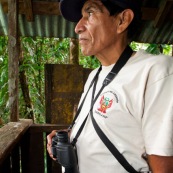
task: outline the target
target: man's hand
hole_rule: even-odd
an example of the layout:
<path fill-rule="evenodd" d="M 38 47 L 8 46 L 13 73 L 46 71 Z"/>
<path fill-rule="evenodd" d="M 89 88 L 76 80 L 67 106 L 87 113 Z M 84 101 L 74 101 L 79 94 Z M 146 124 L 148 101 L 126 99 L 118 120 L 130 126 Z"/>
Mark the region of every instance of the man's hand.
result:
<path fill-rule="evenodd" d="M 165 156 L 151 155 L 147 155 L 148 160 L 150 168 L 152 172 L 153 173 L 173 173 L 173 156 Z"/>
<path fill-rule="evenodd" d="M 52 139 L 56 134 L 57 130 L 53 130 L 48 136 L 47 134 L 47 150 L 50 156 L 53 160 L 57 160 L 54 158 L 53 157 L 51 146 L 52 144 Z"/>
<path fill-rule="evenodd" d="M 56 131 L 58 130 L 54 130 L 48 135 L 47 136 L 47 150 L 50 156 L 53 160 L 57 160 L 54 158 L 53 159 L 52 148 L 51 150 L 52 143 L 52 139 L 56 134 L 58 131 L 67 131 L 70 136 L 70 131 L 66 130 L 68 129 L 62 129 L 64 130 L 60 130 Z"/>

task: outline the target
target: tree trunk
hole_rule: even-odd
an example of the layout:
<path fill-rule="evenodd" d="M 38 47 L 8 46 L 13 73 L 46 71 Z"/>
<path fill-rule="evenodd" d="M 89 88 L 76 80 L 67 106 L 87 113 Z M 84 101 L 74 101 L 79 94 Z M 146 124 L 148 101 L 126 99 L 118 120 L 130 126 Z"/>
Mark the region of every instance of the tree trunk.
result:
<path fill-rule="evenodd" d="M 34 116 L 33 107 L 29 92 L 29 88 L 27 79 L 26 74 L 24 70 L 23 70 L 19 72 L 19 77 L 21 88 L 23 95 L 24 98 L 27 116 L 27 118 L 32 119 L 34 123 Z M 24 59 L 23 55 L 20 56 L 19 65 L 22 65 L 23 63 L 23 59 Z"/>
<path fill-rule="evenodd" d="M 71 38 L 70 41 L 70 64 L 79 65 L 79 48 L 78 39 Z"/>

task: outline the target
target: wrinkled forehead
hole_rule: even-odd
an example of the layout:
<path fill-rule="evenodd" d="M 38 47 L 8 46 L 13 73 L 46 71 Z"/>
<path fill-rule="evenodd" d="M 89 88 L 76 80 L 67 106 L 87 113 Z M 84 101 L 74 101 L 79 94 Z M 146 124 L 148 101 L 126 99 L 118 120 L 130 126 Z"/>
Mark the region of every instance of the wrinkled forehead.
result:
<path fill-rule="evenodd" d="M 85 2 L 81 10 L 81 12 L 83 12 L 91 8 L 97 9 L 101 10 L 103 7 L 103 2 L 102 4 L 101 0 L 89 0 L 85 1 Z"/>

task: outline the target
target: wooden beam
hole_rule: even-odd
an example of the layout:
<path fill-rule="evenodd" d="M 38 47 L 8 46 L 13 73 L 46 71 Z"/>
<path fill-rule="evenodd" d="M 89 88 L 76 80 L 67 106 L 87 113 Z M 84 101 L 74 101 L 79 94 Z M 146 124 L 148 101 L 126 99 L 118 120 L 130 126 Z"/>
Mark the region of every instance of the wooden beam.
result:
<path fill-rule="evenodd" d="M 70 124 L 51 124 L 45 123 L 47 124 L 32 124 L 29 129 L 29 133 L 33 133 L 34 134 L 42 132 L 42 133 L 44 132 L 49 133 L 54 130 L 59 130 L 66 129 L 68 128 Z"/>
<path fill-rule="evenodd" d="M 10 120 L 14 122 L 18 121 L 19 119 L 19 107 L 18 102 L 19 88 L 18 90 L 19 84 L 18 78 L 19 72 L 19 65 L 18 67 L 19 59 L 19 55 L 20 49 L 18 35 L 18 15 L 17 4 L 17 0 L 8 0 L 8 5 L 9 3 L 8 10 L 8 58 L 9 56 L 8 63 L 8 73 L 9 81 L 8 79 L 9 93 L 9 100 L 10 116 Z"/>
<path fill-rule="evenodd" d="M 34 21 L 33 12 L 32 4 L 31 0 L 24 0 L 23 4 L 24 2 L 24 8 L 27 21 L 32 22 L 30 21 Z"/>
<path fill-rule="evenodd" d="M 40 1 L 37 1 L 33 2 L 33 10 L 34 14 L 47 15 L 59 15 L 61 14 L 59 8 L 59 3 L 57 2 L 48 2 Z"/>
<path fill-rule="evenodd" d="M 173 4 L 173 0 L 166 0 L 164 1 L 163 2 L 163 3 L 160 7 L 154 22 L 154 27 L 160 27 L 163 23 L 168 15 L 168 14 L 171 9 Z"/>
<path fill-rule="evenodd" d="M 33 14 L 48 15 L 59 15 L 61 14 L 59 8 L 59 4 L 58 2 L 54 2 L 40 1 L 32 1 L 32 12 Z M 28 9 L 25 9 L 24 3 L 23 1 L 19 1 L 19 14 L 26 14 L 28 13 Z M 1 0 L 2 7 L 4 12 L 7 13 L 8 13 L 8 4 L 7 0 Z M 31 4 L 27 4 L 27 6 L 31 6 Z M 32 0 L 27 0 L 27 1 L 31 1 Z M 25 6 L 26 4 L 26 3 L 25 1 Z"/>

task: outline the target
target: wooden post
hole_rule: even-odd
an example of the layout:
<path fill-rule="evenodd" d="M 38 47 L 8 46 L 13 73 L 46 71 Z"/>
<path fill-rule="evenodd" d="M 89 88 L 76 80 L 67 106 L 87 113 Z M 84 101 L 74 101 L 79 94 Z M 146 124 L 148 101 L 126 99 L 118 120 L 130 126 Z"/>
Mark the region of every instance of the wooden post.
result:
<path fill-rule="evenodd" d="M 8 42 L 8 52 L 9 59 L 8 64 L 9 86 L 9 99 L 10 117 L 10 121 L 15 122 L 19 120 L 18 95 L 18 81 L 19 65 L 18 67 L 19 59 L 19 55 L 20 49 L 18 35 L 18 12 L 17 7 L 18 1 L 16 0 L 8 0 Z"/>
<path fill-rule="evenodd" d="M 70 41 L 70 64 L 79 65 L 79 48 L 78 39 L 71 38 Z"/>

